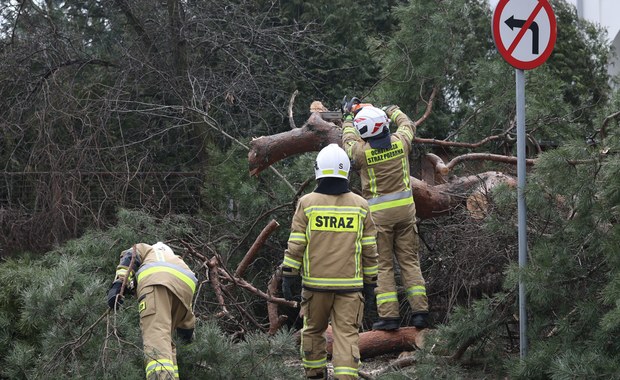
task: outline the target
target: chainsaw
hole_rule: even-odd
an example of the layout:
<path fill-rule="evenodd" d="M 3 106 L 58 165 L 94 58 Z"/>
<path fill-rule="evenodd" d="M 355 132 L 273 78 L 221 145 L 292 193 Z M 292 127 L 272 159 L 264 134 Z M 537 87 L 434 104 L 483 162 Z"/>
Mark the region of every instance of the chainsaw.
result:
<path fill-rule="evenodd" d="M 331 122 L 342 121 L 344 113 L 352 113 L 355 115 L 362 108 L 366 106 L 372 106 L 372 103 L 362 103 L 360 99 L 356 97 L 352 97 L 349 101 L 345 95 L 341 102 L 341 111 L 326 111 L 320 112 L 320 115 L 323 120 Z"/>

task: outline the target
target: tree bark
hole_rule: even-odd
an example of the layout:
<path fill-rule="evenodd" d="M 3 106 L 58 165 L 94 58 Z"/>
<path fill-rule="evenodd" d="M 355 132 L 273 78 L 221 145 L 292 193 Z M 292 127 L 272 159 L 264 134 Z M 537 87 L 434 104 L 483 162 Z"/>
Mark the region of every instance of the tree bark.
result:
<path fill-rule="evenodd" d="M 312 151 L 318 151 L 330 143 L 341 143 L 342 130 L 332 123 L 327 122 L 321 118 L 320 114 L 315 112 L 310 117 L 302 127 L 270 136 L 264 136 L 253 139 L 250 143 L 250 150 L 248 154 L 249 167 L 251 175 L 255 176 L 273 164 L 287 157 Z"/>

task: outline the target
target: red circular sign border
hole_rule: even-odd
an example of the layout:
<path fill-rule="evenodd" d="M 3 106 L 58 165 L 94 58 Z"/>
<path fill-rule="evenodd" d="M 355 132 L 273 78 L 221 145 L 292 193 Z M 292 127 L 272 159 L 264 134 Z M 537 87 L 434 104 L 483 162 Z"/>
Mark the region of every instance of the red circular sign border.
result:
<path fill-rule="evenodd" d="M 542 3 L 543 9 L 547 11 L 547 14 L 550 21 L 550 37 L 549 42 L 544 52 L 538 57 L 531 61 L 522 61 L 512 56 L 504 46 L 501 40 L 500 33 L 501 14 L 504 8 L 510 0 L 500 0 L 494 11 L 492 26 L 494 41 L 497 49 L 504 59 L 515 68 L 525 70 L 533 69 L 543 64 L 550 56 L 554 48 L 557 36 L 557 24 L 554 12 L 551 6 L 547 0 L 538 0 Z"/>

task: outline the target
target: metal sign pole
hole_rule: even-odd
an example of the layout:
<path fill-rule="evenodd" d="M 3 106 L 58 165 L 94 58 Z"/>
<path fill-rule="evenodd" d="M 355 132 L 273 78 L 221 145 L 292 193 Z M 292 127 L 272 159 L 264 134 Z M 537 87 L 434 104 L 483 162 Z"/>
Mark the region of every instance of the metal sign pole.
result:
<path fill-rule="evenodd" d="M 492 28 L 494 41 L 500 55 L 516 69 L 516 106 L 517 128 L 517 164 L 518 186 L 518 258 L 520 274 L 519 279 L 519 316 L 520 356 L 523 360 L 527 354 L 527 334 L 526 289 L 523 273 L 527 263 L 527 243 L 525 189 L 526 181 L 526 144 L 525 121 L 525 75 L 524 70 L 531 70 L 541 65 L 548 59 L 552 52 L 557 38 L 557 25 L 555 15 L 548 0 L 525 1 L 521 0 L 500 0 L 493 11 Z"/>
<path fill-rule="evenodd" d="M 527 242 L 526 219 L 525 189 L 526 181 L 526 144 L 525 121 L 525 75 L 524 70 L 516 69 L 516 106 L 517 128 L 517 164 L 518 186 L 518 259 L 520 271 L 526 268 L 527 261 Z M 527 354 L 527 325 L 526 302 L 525 282 L 521 273 L 519 279 L 519 326 L 520 348 L 520 356 L 523 360 Z"/>

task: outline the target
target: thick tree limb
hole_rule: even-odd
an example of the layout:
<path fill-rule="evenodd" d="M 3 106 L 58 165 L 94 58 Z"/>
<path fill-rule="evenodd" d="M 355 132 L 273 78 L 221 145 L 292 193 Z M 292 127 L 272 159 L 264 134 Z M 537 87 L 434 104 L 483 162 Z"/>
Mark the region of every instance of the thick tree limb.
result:
<path fill-rule="evenodd" d="M 250 143 L 250 150 L 248 154 L 249 167 L 251 175 L 255 176 L 273 164 L 287 157 L 313 151 L 318 151 L 325 146 L 331 143 L 336 143 L 340 144 L 342 131 L 332 123 L 327 122 L 322 119 L 319 113 L 313 113 L 302 127 L 278 134 L 269 136 L 264 136 L 253 139 Z"/>
<path fill-rule="evenodd" d="M 242 260 L 239 264 L 235 272 L 235 276 L 239 277 L 239 278 L 243 277 L 248 266 L 253 262 L 258 251 L 262 246 L 272 232 L 276 230 L 279 226 L 276 220 L 271 220 L 265 228 L 261 232 Z"/>
<path fill-rule="evenodd" d="M 476 191 L 483 189 L 487 192 L 496 186 L 502 183 L 514 184 L 514 179 L 511 177 L 502 173 L 494 171 L 491 171 L 465 177 L 460 177 L 444 184 L 432 186 L 425 182 L 414 177 L 410 177 L 413 194 L 416 207 L 416 215 L 423 220 L 448 214 L 461 205 Z"/>
<path fill-rule="evenodd" d="M 458 156 L 451 160 L 446 166 L 450 170 L 454 168 L 458 164 L 467 161 L 489 161 L 512 164 L 517 164 L 517 157 L 511 156 L 506 156 L 494 154 L 486 153 L 470 153 Z M 526 159 L 526 164 L 531 166 L 535 164 L 536 160 L 534 159 Z"/>
<path fill-rule="evenodd" d="M 280 315 L 278 312 L 278 306 L 276 303 L 268 302 L 267 307 L 268 311 L 269 325 L 269 335 L 275 334 L 282 326 L 288 318 L 286 315 Z M 278 285 L 281 280 L 281 270 L 276 270 L 272 276 L 268 284 L 268 288 L 267 294 L 271 296 L 278 293 Z"/>

